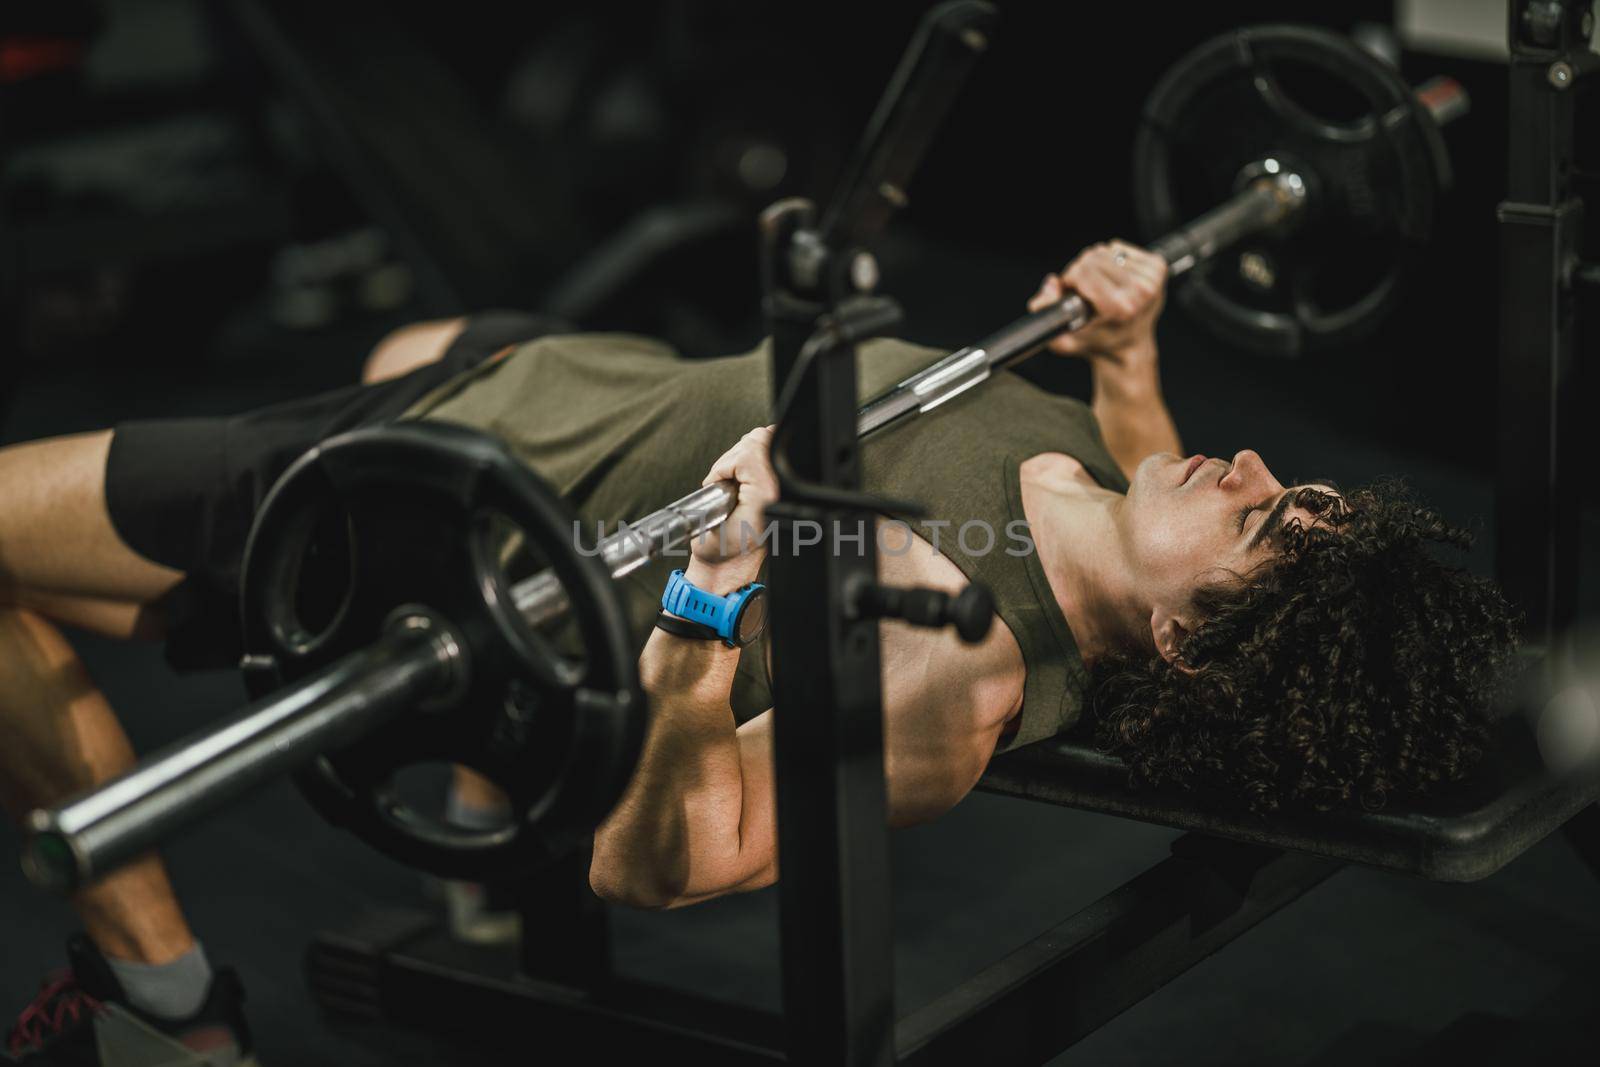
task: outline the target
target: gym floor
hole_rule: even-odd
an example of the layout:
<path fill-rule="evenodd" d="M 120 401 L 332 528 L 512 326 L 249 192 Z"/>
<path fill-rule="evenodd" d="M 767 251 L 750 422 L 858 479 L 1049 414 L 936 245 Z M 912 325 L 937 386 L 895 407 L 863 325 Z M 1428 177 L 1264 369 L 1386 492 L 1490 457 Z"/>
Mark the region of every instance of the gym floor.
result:
<path fill-rule="evenodd" d="M 1461 1062 L 1590 1062 L 1600 1034 L 1600 918 L 1595 875 L 1557 834 L 1479 884 L 1444 886 L 1350 867 L 1078 1044 L 1056 1064 L 1400 1064 L 1451 1058 Z M 1475 242 L 1459 274 L 1478 279 L 1465 297 L 1434 286 L 1367 347 L 1316 367 L 1275 363 L 1226 351 L 1173 309 L 1162 320 L 1166 396 L 1189 447 L 1215 456 L 1255 447 L 1280 476 L 1332 476 L 1347 485 L 1398 473 L 1449 517 L 1483 531 L 1467 565 L 1492 571 L 1492 389 L 1465 380 L 1493 364 L 1492 331 L 1459 311 L 1493 303 L 1492 213 L 1506 116 L 1486 92 L 1476 112 L 1494 145 L 1472 166 L 1457 165 L 1460 188 L 1444 261 Z M 540 1034 L 528 1033 L 526 1056 L 475 1048 L 468 1034 L 449 1041 L 319 1018 L 302 980 L 302 954 L 310 937 L 380 907 L 430 908 L 421 879 L 319 821 L 288 784 L 274 785 L 166 849 L 182 900 L 212 959 L 241 971 L 263 1064 L 279 1067 L 525 1062 L 539 1054 Z M 129 327 L 68 358 L 33 359 L 0 414 L 0 444 L 99 427 L 129 418 L 233 412 L 353 381 L 368 348 L 389 329 L 419 316 L 413 303 L 308 330 L 288 328 L 256 268 L 191 290 L 180 273 L 137 289 L 148 300 Z M 892 836 L 899 1011 L 911 1011 L 1163 858 L 1174 833 L 1158 827 L 975 793 L 938 822 Z M 904 302 L 910 338 L 954 347 L 1009 321 L 1041 275 L 1087 241 L 1130 231 L 1120 170 L 1084 166 L 1077 184 L 1117 205 L 1109 211 L 1049 209 L 1052 231 L 1034 222 L 1039 176 L 995 229 L 1028 215 L 1034 235 L 987 233 L 988 222 L 928 225 L 939 209 L 966 202 L 973 169 L 946 147 L 926 167 L 947 174 L 883 248 L 885 286 Z M 776 891 L 767 890 L 668 914 L 614 912 L 616 959 L 623 973 L 737 1003 L 778 1007 Z M 73 637 L 142 753 L 188 735 L 245 698 L 233 672 L 176 675 L 156 648 Z M 0 1014 L 22 1007 L 47 972 L 63 965 L 71 911 L 27 886 L 15 863 L 17 836 L 0 829 Z M 1584 517 L 1586 612 L 1600 609 L 1600 513 L 1592 496 Z M 1070 367 L 1028 371 L 1081 394 L 1087 382 Z M 144 5 L 159 15 L 142 32 L 160 37 L 177 2 Z M 903 40 L 907 22 L 887 27 L 884 64 Z M 1175 55 L 1201 36 L 1177 27 L 1167 51 Z M 1243 3 L 1212 17 L 1231 24 L 1252 17 Z M 1003 85 L 979 87 L 992 106 Z"/>

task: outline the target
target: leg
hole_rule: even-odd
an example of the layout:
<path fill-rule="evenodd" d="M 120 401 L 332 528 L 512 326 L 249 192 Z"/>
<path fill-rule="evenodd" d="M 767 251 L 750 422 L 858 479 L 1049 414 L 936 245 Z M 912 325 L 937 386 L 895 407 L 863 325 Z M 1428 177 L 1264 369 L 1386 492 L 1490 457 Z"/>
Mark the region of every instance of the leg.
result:
<path fill-rule="evenodd" d="M 113 432 L 107 430 L 24 443 L 0 449 L 0 577 L 0 596 L 10 601 L 33 592 L 136 604 L 151 604 L 181 580 L 183 573 L 145 559 L 123 543 L 113 525 L 105 503 L 105 469 Z"/>
<path fill-rule="evenodd" d="M 475 829 L 491 827 L 504 821 L 510 807 L 509 800 L 501 790 L 487 779 L 462 765 L 455 765 L 451 786 L 451 814 L 454 821 L 460 821 Z"/>
<path fill-rule="evenodd" d="M 448 929 L 458 941 L 480 944 L 513 944 L 521 937 L 521 917 L 509 900 L 499 899 L 498 890 L 506 888 L 459 880 L 445 880 L 442 889 Z M 505 825 L 510 817 L 509 801 L 503 792 L 487 779 L 462 765 L 455 765 L 444 814 L 447 822 L 466 829 L 478 831 L 495 829 Z"/>
<path fill-rule="evenodd" d="M 68 1048 L 94 1050 L 93 1063 L 200 1063 L 249 1065 L 252 1061 L 236 978 L 220 982 L 190 931 L 160 860 L 150 853 L 79 891 L 72 899 L 88 938 L 69 941 L 70 984 L 47 984 L 18 1017 L 9 1039 L 25 1062 L 65 1062 Z M 99 783 L 129 766 L 134 758 L 125 735 L 69 645 L 54 626 L 33 610 L 0 606 L 0 799 L 13 812 L 58 801 L 70 793 Z"/>
<path fill-rule="evenodd" d="M 14 817 L 103 782 L 133 765 L 133 754 L 125 734 L 68 643 L 50 622 L 26 608 L 0 608 L 0 798 Z M 109 956 L 147 963 L 165 963 L 188 951 L 194 943 L 160 860 L 152 854 L 105 877 L 77 894 L 73 901 L 90 938 Z"/>
<path fill-rule="evenodd" d="M 372 384 L 401 376 L 416 368 L 439 360 L 452 342 L 462 333 L 467 321 L 465 317 L 412 324 L 390 333 L 371 352 L 363 368 L 361 382 Z"/>
<path fill-rule="evenodd" d="M 0 799 L 14 816 L 100 783 L 128 768 L 134 759 L 127 738 L 66 640 L 47 617 L 115 636 L 154 636 L 160 632 L 145 607 L 182 578 L 181 573 L 142 558 L 121 542 L 105 509 L 104 472 L 110 431 L 19 444 L 0 451 L 0 580 Z M 161 963 L 184 952 L 194 944 L 159 861 L 152 855 L 80 892 L 76 903 L 92 939 L 112 956 Z"/>

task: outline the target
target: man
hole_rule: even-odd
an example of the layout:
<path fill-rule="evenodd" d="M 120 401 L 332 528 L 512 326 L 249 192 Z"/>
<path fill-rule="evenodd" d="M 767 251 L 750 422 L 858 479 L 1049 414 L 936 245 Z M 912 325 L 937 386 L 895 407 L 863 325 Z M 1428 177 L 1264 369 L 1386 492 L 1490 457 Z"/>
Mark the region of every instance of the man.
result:
<path fill-rule="evenodd" d="M 1104 740 L 1129 758 L 1135 778 L 1224 794 L 1249 806 L 1371 804 L 1460 776 L 1482 744 L 1481 715 L 1512 641 L 1505 605 L 1489 586 L 1431 560 L 1426 545 L 1460 535 L 1390 487 L 1341 494 L 1330 485 L 1284 487 L 1249 450 L 1228 460 L 1184 457 L 1161 394 L 1154 332 L 1166 271 L 1158 257 L 1119 242 L 1089 249 L 1035 295 L 1036 306 L 1076 289 L 1099 311 L 1089 326 L 1051 348 L 1092 360 L 1093 406 L 1043 392 L 1010 373 L 866 444 L 866 488 L 926 505 L 933 525 L 885 524 L 884 579 L 950 588 L 981 579 L 996 593 L 998 624 L 979 646 L 962 646 L 952 634 L 884 623 L 886 762 L 891 818 L 898 824 L 933 818 L 970 790 L 994 752 L 1049 736 L 1076 723 L 1093 693 Z M 163 631 L 178 657 L 221 656 L 243 537 L 264 491 L 293 457 L 331 432 L 398 416 L 459 421 L 494 433 L 596 522 L 634 519 L 678 497 L 701 472 L 741 481 L 738 524 L 754 524 L 772 489 L 762 430 L 725 452 L 729 439 L 768 420 L 770 386 L 765 353 L 683 363 L 665 346 L 633 337 L 553 337 L 522 344 L 537 328 L 493 319 L 413 328 L 375 353 L 367 386 L 232 419 L 139 424 L 0 451 L 0 561 L 11 587 L 0 664 L 0 776 L 12 811 L 50 803 L 123 770 L 131 756 L 112 715 L 52 625 L 59 622 L 126 636 Z M 642 906 L 667 907 L 769 883 L 776 875 L 770 764 L 770 704 L 763 653 L 653 630 L 671 560 L 624 581 L 642 643 L 641 668 L 655 711 L 638 774 L 597 838 L 591 881 L 602 895 Z M 80 944 L 80 975 L 103 954 L 138 1017 L 183 1039 L 210 968 L 190 966 L 184 1004 L 152 1009 L 140 981 L 198 953 L 154 858 L 81 893 L 78 907 L 98 953 Z M 727 594 L 756 575 L 760 554 L 714 543 L 698 546 L 684 577 L 712 597 Z M 864 398 L 933 360 L 938 352 L 887 340 L 863 346 L 861 392 Z M 1028 551 L 983 544 L 982 526 L 1004 538 L 1023 530 Z M 462 815 L 494 805 L 487 791 L 465 789 Z"/>

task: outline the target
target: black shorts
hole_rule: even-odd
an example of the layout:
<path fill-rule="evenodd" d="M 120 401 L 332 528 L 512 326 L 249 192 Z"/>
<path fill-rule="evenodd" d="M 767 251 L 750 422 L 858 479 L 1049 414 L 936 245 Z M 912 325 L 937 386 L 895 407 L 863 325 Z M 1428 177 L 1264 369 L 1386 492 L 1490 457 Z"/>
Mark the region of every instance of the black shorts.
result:
<path fill-rule="evenodd" d="M 442 383 L 482 362 L 500 349 L 571 328 L 550 318 L 519 312 L 490 312 L 474 315 L 441 359 L 395 379 L 369 385 L 356 385 L 230 417 L 134 421 L 116 425 L 107 460 L 105 491 L 109 517 L 123 541 L 146 558 L 184 572 L 187 577 L 163 601 L 168 660 L 180 668 L 232 666 L 242 653 L 236 601 L 244 546 L 260 502 L 289 465 L 317 443 L 340 432 L 392 421 Z"/>

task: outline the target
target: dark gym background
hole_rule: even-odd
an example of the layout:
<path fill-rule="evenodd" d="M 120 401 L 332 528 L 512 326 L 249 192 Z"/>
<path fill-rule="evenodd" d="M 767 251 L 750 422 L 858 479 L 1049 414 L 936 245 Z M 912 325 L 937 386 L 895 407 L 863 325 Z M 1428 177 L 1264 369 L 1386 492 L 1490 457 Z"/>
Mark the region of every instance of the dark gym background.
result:
<path fill-rule="evenodd" d="M 549 3 L 530 13 L 485 0 L 441 4 L 57 0 L 0 9 L 0 439 L 7 443 L 151 416 L 231 412 L 352 381 L 370 346 L 396 325 L 485 306 L 558 307 L 590 328 L 643 329 L 696 356 L 737 352 L 757 340 L 753 213 L 780 194 L 825 195 L 910 33 L 923 4 Z M 1427 1054 L 1563 1061 L 1593 1037 L 1600 933 L 1592 876 L 1558 836 L 1482 884 L 1442 886 L 1349 869 L 1073 1049 L 1062 1064 L 1411 1062 Z M 906 306 L 906 336 L 955 347 L 1015 317 L 1042 275 L 1094 240 L 1133 235 L 1128 160 L 1139 102 L 1163 69 L 1209 34 L 1253 20 L 1392 24 L 1392 3 L 1005 4 L 998 40 L 910 190 L 912 203 L 881 248 L 886 288 Z M 1405 53 L 1409 79 L 1449 72 L 1470 89 L 1473 113 L 1447 131 L 1456 175 L 1425 277 L 1375 338 L 1313 361 L 1278 362 L 1228 351 L 1174 308 L 1161 328 L 1167 396 L 1191 449 L 1219 455 L 1254 446 L 1281 477 L 1330 475 L 1347 484 L 1400 472 L 1453 518 L 1483 529 L 1470 565 L 1490 569 L 1497 266 L 1494 214 L 1506 170 L 1505 69 L 1499 63 Z M 380 905 L 416 905 L 420 880 L 318 822 L 287 785 L 279 785 L 168 849 L 176 881 L 211 957 L 241 969 L 266 1064 L 482 1063 L 473 1049 L 317 1019 L 299 979 L 299 954 L 310 933 Z M 901 1011 L 914 1007 L 1162 857 L 1171 834 L 1159 828 L 975 794 L 940 822 L 894 837 Z M 775 895 L 768 891 L 671 914 L 618 913 L 616 948 L 626 970 L 732 999 L 777 1004 Z M 155 650 L 81 639 L 83 654 L 143 752 L 185 734 L 243 698 L 233 674 L 174 675 Z M 0 1012 L 20 1008 L 61 954 L 71 914 L 23 884 L 11 831 L 0 831 Z M 1027 373 L 1084 395 L 1083 368 L 1043 362 Z M 1586 511 L 1586 603 L 1593 612 L 1597 514 L 1592 494 Z"/>

